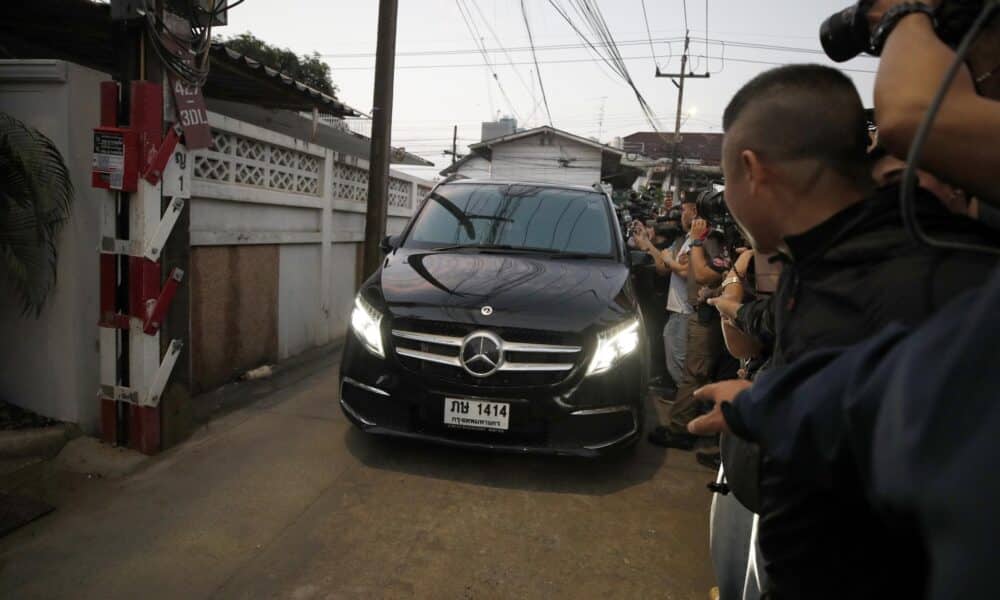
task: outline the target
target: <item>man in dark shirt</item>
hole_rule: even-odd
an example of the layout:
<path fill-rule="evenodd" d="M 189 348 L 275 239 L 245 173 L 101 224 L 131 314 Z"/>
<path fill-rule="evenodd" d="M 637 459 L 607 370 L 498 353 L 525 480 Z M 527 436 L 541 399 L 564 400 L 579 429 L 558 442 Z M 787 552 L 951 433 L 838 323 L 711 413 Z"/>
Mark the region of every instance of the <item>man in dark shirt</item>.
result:
<path fill-rule="evenodd" d="M 772 322 L 774 337 L 772 365 L 788 364 L 814 349 L 853 343 L 874 334 L 894 320 L 917 324 L 958 293 L 982 282 L 994 261 L 983 256 L 918 247 L 910 241 L 897 210 L 898 189 L 873 190 L 866 153 L 868 138 L 864 109 L 852 82 L 837 70 L 813 65 L 795 65 L 766 72 L 748 83 L 732 100 L 724 115 L 723 167 L 727 178 L 726 201 L 734 217 L 743 225 L 759 252 L 779 252 L 786 262 L 777 293 L 768 304 L 772 319 L 740 315 L 742 321 Z M 761 476 L 761 517 L 758 536 L 771 583 L 772 598 L 857 598 L 912 597 L 917 579 L 900 575 L 924 566 L 917 545 L 890 536 L 866 504 L 860 490 L 847 486 L 827 493 L 768 457 L 766 446 Z M 917 204 L 924 226 L 941 236 L 966 240 L 986 235 L 972 230 L 968 221 L 948 214 L 934 199 L 924 195 Z"/>

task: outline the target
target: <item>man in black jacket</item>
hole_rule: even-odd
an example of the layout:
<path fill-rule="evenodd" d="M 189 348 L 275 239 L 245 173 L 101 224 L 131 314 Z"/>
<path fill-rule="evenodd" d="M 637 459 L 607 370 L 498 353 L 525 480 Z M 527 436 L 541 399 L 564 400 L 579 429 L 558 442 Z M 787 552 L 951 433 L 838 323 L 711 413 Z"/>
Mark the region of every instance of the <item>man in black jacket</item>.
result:
<path fill-rule="evenodd" d="M 898 189 L 873 190 L 866 153 L 868 140 L 864 109 L 853 83 L 837 70 L 813 65 L 796 65 L 768 71 L 751 81 L 734 97 L 724 115 L 723 167 L 727 178 L 726 202 L 760 252 L 778 252 L 786 262 L 769 314 L 774 336 L 772 365 L 789 364 L 811 350 L 854 343 L 873 335 L 893 320 L 916 325 L 960 292 L 982 283 L 995 261 L 985 256 L 920 247 L 910 241 L 898 212 Z M 859 488 L 846 484 L 833 491 L 823 490 L 767 457 L 766 448 L 761 477 L 761 516 L 759 539 L 772 587 L 769 598 L 856 598 L 915 597 L 924 560 L 917 545 L 890 534 L 869 508 Z M 988 237 L 967 220 L 948 214 L 933 198 L 925 194 L 917 203 L 923 224 L 940 237 L 980 242 Z"/>

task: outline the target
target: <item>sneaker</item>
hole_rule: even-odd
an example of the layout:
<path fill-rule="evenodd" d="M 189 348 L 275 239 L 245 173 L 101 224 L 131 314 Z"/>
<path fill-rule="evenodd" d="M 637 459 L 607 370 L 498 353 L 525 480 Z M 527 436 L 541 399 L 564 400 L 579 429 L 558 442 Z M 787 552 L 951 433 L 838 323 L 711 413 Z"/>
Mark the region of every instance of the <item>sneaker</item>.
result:
<path fill-rule="evenodd" d="M 689 434 L 678 434 L 670 432 L 666 427 L 660 426 L 650 433 L 647 439 L 651 444 L 663 447 L 672 448 L 689 451 L 693 449 L 697 437 Z"/>

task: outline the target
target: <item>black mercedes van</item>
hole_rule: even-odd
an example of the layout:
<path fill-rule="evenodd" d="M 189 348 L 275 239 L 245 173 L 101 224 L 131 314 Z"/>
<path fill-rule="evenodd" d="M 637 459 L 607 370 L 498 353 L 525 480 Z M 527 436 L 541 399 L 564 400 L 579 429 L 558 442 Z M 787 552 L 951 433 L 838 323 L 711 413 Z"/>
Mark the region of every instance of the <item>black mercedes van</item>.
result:
<path fill-rule="evenodd" d="M 648 348 L 630 276 L 630 263 L 641 256 L 628 253 L 611 199 L 601 190 L 576 186 L 461 180 L 438 185 L 425 200 L 402 234 L 385 240 L 385 258 L 379 270 L 361 286 L 354 305 L 340 372 L 340 402 L 345 415 L 359 428 L 369 433 L 421 439 L 458 446 L 529 452 L 592 456 L 635 443 L 643 430 Z"/>

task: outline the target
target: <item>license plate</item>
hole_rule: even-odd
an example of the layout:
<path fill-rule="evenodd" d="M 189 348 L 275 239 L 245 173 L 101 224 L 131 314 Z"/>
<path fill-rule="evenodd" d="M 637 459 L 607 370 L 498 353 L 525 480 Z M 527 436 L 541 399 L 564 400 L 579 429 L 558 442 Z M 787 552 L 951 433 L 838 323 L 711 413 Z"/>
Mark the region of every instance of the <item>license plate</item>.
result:
<path fill-rule="evenodd" d="M 444 424 L 455 427 L 496 431 L 507 431 L 509 427 L 509 419 L 510 407 L 508 403 L 493 402 L 450 398 L 446 398 L 444 409 Z"/>

